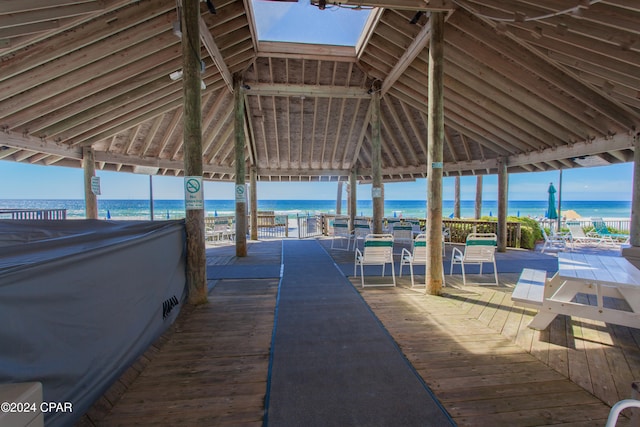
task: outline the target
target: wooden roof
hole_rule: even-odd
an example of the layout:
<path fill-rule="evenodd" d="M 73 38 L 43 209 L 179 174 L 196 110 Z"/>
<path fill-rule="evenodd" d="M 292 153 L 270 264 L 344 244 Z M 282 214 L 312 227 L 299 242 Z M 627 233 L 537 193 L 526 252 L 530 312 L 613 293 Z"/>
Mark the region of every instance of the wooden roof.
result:
<path fill-rule="evenodd" d="M 445 29 L 445 175 L 496 173 L 497 158 L 506 157 L 509 173 L 579 167 L 581 161 L 605 164 L 631 161 L 640 123 L 640 3 L 636 0 L 513 0 L 427 0 L 427 8 L 448 11 Z M 361 180 L 371 180 L 369 108 L 372 88 L 381 88 L 382 166 L 385 181 L 410 180 L 426 176 L 427 70 L 430 27 L 424 0 L 366 0 L 357 3 L 376 6 L 356 48 L 257 41 L 252 8 L 247 0 L 214 0 L 216 15 L 201 2 L 202 57 L 206 65 L 202 95 L 203 159 L 205 179 L 232 181 L 234 172 L 232 74 L 241 73 L 245 86 L 247 149 L 247 165 L 257 167 L 259 180 L 344 180 L 354 167 Z M 173 32 L 178 10 L 175 0 L 22 0 L 0 4 L 0 159 L 38 164 L 81 167 L 82 146 L 94 147 L 98 169 L 173 175 L 183 175 L 182 86 L 168 75 L 182 68 L 181 41 Z"/>

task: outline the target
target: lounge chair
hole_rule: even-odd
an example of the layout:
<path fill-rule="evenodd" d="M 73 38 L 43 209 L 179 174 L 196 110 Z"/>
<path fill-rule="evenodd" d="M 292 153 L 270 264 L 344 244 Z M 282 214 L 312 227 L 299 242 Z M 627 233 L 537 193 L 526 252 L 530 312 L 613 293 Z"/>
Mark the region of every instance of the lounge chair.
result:
<path fill-rule="evenodd" d="M 349 218 L 335 218 L 333 224 L 333 237 L 331 247 L 331 249 L 334 249 L 334 245 L 337 240 L 339 240 L 342 242 L 346 239 L 347 243 L 346 248 L 342 247 L 336 247 L 336 249 L 349 250 L 353 236 L 353 235 L 350 229 Z"/>
<path fill-rule="evenodd" d="M 461 264 L 463 283 L 466 286 L 465 265 L 472 264 L 480 265 L 480 275 L 482 275 L 482 267 L 484 263 L 492 263 L 493 265 L 496 287 L 499 283 L 495 258 L 495 252 L 497 245 L 497 235 L 493 233 L 472 233 L 467 236 L 464 252 L 457 248 L 453 248 L 450 269 L 450 275 L 452 275 L 454 264 Z"/>
<path fill-rule="evenodd" d="M 569 243 L 571 248 L 571 234 L 555 234 L 547 235 L 546 231 L 542 225 L 540 227 L 544 241 L 543 248 L 542 246 L 541 253 L 544 253 L 545 250 L 554 249 L 560 251 L 565 251 Z"/>
<path fill-rule="evenodd" d="M 396 286 L 393 255 L 393 235 L 389 234 L 370 234 L 365 237 L 364 246 L 362 253 L 357 247 L 355 250 L 354 275 L 357 278 L 357 267 L 360 266 L 361 279 L 362 287 L 365 288 L 364 273 L 364 265 L 377 265 L 382 266 L 382 276 L 384 276 L 386 264 L 391 264 L 392 279 L 392 283 L 380 283 L 367 286 Z"/>
<path fill-rule="evenodd" d="M 592 236 L 588 236 L 585 234 L 581 224 L 577 221 L 567 221 L 566 224 L 567 227 L 570 231 L 573 245 L 580 244 L 589 245 L 593 245 L 598 246 L 602 241 L 602 237 Z"/>
<path fill-rule="evenodd" d="M 630 239 L 630 235 L 625 234 L 621 234 L 611 233 L 602 218 L 592 218 L 592 222 L 594 227 L 594 230 L 587 233 L 587 236 L 598 237 L 602 239 L 602 243 L 612 246 L 616 246 L 622 244 L 628 243 Z"/>

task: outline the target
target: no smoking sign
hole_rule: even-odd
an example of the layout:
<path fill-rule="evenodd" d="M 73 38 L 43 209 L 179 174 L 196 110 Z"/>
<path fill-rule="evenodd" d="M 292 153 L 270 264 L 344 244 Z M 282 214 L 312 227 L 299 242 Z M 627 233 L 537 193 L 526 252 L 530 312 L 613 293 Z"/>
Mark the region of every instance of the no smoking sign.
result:
<path fill-rule="evenodd" d="M 187 210 L 204 209 L 204 200 L 202 188 L 202 177 L 198 176 L 186 176 L 185 179 L 185 206 Z"/>

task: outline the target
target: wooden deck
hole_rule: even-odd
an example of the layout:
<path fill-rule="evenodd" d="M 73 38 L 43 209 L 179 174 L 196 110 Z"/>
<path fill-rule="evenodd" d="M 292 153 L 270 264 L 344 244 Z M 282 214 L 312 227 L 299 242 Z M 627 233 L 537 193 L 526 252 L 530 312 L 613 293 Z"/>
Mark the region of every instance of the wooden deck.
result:
<path fill-rule="evenodd" d="M 631 382 L 640 378 L 640 330 L 559 315 L 546 332 L 533 331 L 525 327 L 536 311 L 513 306 L 509 296 L 518 274 L 500 274 L 500 286 L 462 286 L 460 275 L 448 276 L 444 295 L 437 297 L 425 295 L 422 290 L 411 289 L 409 276 L 403 275 L 397 288 L 360 289 L 359 279 L 352 282 L 417 371 L 459 426 L 604 426 L 611 404 L 631 396 Z M 120 396 L 113 392 L 86 416 L 79 425 L 210 425 L 261 425 L 277 287 L 276 279 L 220 280 L 211 293 L 209 305 L 185 311 L 157 349 L 147 356 L 150 360 L 129 389 Z M 210 252 L 209 265 L 235 262 L 228 249 L 217 248 L 215 253 Z M 279 254 L 276 249 L 264 249 L 254 262 L 275 261 Z M 629 420 L 622 417 L 618 425 L 631 425 Z M 251 262 L 248 256 L 241 263 Z"/>

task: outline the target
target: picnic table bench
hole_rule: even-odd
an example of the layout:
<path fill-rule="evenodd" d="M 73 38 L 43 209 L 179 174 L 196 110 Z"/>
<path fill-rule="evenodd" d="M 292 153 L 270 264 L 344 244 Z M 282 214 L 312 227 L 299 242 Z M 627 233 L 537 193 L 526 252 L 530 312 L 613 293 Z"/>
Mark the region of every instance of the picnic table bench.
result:
<path fill-rule="evenodd" d="M 545 330 L 558 314 L 581 317 L 640 329 L 640 271 L 623 257 L 560 253 L 558 257 L 559 271 L 550 279 L 546 280 L 546 272 L 540 270 L 524 269 L 511 297 L 515 304 L 539 309 L 539 311 L 528 326 L 533 329 Z M 588 298 L 575 298 L 579 294 L 585 294 Z M 605 298 L 610 298 L 612 302 L 605 304 Z"/>

